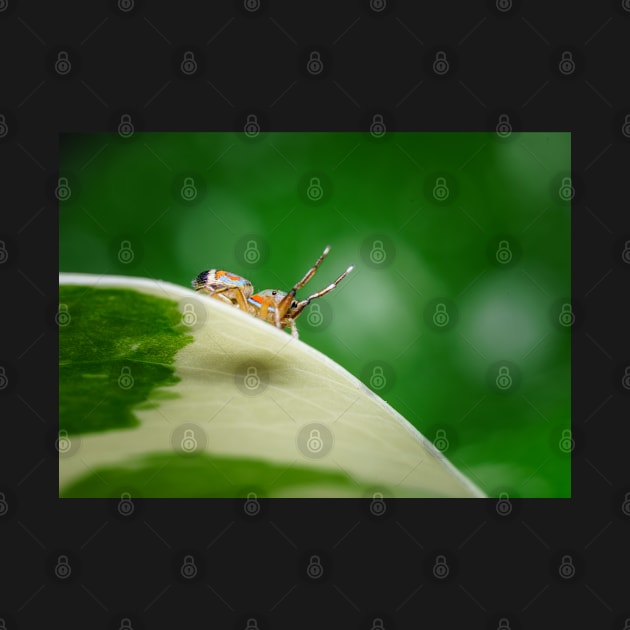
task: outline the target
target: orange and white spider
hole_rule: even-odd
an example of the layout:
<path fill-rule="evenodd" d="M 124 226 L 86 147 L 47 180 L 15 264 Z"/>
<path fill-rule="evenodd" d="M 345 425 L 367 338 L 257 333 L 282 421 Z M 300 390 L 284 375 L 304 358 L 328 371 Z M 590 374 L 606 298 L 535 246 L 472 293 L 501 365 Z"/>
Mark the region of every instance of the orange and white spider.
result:
<path fill-rule="evenodd" d="M 323 296 L 332 291 L 350 272 L 354 266 L 350 266 L 332 284 L 302 300 L 297 300 L 295 296 L 298 290 L 307 284 L 315 274 L 320 264 L 329 252 L 331 248 L 327 246 L 319 258 L 300 281 L 296 283 L 289 292 L 273 289 L 266 289 L 255 294 L 252 283 L 243 277 L 223 270 L 212 269 L 201 272 L 191 283 L 196 291 L 205 293 L 216 299 L 232 304 L 254 316 L 264 320 L 280 329 L 290 328 L 293 337 L 298 338 L 298 333 L 295 321 L 312 300 Z"/>

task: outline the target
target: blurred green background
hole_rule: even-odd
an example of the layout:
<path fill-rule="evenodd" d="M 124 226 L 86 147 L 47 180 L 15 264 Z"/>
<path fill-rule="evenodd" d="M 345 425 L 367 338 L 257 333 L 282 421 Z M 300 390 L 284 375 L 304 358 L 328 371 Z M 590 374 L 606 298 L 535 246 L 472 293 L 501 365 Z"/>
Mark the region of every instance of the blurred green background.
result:
<path fill-rule="evenodd" d="M 572 318 L 570 303 L 570 133 L 429 133 L 311 133 L 161 133 L 127 133 L 62 136 L 60 161 L 60 271 L 131 275 L 162 279 L 186 286 L 202 269 L 221 268 L 249 278 L 256 289 L 288 289 L 305 273 L 328 243 L 333 248 L 314 279 L 298 295 L 304 296 L 327 285 L 353 262 L 356 269 L 330 294 L 311 305 L 297 321 L 301 339 L 337 361 L 392 405 L 492 497 L 570 497 L 570 334 Z"/>

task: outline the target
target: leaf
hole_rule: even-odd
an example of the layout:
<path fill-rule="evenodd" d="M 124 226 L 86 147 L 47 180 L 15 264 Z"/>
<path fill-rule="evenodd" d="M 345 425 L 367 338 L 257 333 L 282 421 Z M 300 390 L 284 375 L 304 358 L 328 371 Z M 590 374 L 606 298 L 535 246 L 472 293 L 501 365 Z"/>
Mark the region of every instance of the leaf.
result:
<path fill-rule="evenodd" d="M 174 284 L 142 278 L 60 273 L 60 440 L 60 495 L 66 497 L 120 497 L 124 491 L 135 497 L 274 497 L 373 497 L 377 492 L 386 497 L 478 497 L 485 496 L 405 419 L 342 367 L 304 343 L 234 307 Z"/>

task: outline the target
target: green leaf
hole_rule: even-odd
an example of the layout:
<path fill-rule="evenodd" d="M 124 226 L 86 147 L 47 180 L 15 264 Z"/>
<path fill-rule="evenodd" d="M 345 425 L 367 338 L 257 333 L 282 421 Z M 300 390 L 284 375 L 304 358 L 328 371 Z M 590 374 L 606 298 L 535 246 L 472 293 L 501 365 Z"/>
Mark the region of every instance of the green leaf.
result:
<path fill-rule="evenodd" d="M 379 492 L 385 497 L 485 496 L 405 419 L 338 364 L 290 335 L 231 306 L 173 284 L 141 278 L 60 273 L 60 440 L 60 495 L 66 497 L 120 497 L 125 491 L 134 497 L 290 497 L 372 497 Z"/>
<path fill-rule="evenodd" d="M 70 319 L 68 325 L 61 328 L 59 356 L 60 384 L 60 429 L 73 433 L 84 433 L 109 429 L 134 427 L 139 423 L 132 410 L 133 406 L 146 400 L 160 386 L 174 385 L 180 379 L 174 375 L 175 352 L 193 340 L 192 336 L 176 329 L 172 324 L 181 318 L 175 302 L 127 289 L 100 289 L 88 286 L 61 286 L 60 291 L 60 302 L 66 305 Z M 84 409 L 92 409 L 88 415 L 84 415 Z"/>

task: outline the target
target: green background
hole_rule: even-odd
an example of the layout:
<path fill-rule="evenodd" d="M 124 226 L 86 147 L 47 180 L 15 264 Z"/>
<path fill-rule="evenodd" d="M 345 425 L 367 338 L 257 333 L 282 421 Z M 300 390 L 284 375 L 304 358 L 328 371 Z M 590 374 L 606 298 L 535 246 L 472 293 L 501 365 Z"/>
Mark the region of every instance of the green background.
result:
<path fill-rule="evenodd" d="M 311 305 L 297 321 L 301 339 L 332 358 L 368 385 L 446 453 L 450 460 L 490 495 L 516 497 L 570 497 L 570 326 L 566 326 L 570 291 L 570 133 L 392 133 L 377 137 L 369 133 L 260 133 L 251 137 L 241 133 L 155 133 L 68 135 L 62 136 L 60 174 L 60 271 L 141 276 L 166 280 L 185 286 L 203 269 L 222 268 L 250 279 L 257 291 L 267 288 L 289 289 L 308 269 L 328 243 L 333 248 L 317 274 L 298 296 L 323 288 L 353 262 L 356 268 L 332 293 Z"/>

